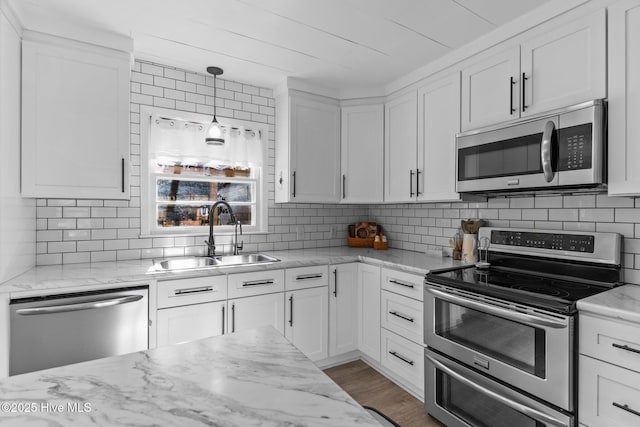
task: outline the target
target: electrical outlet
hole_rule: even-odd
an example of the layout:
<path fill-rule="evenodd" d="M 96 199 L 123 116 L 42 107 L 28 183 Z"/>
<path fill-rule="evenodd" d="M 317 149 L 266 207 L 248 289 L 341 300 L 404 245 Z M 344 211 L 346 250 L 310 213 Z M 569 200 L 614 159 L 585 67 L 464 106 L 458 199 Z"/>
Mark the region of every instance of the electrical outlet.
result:
<path fill-rule="evenodd" d="M 337 226 L 335 225 L 331 225 L 330 228 L 329 233 L 329 237 L 332 238 L 337 238 Z"/>

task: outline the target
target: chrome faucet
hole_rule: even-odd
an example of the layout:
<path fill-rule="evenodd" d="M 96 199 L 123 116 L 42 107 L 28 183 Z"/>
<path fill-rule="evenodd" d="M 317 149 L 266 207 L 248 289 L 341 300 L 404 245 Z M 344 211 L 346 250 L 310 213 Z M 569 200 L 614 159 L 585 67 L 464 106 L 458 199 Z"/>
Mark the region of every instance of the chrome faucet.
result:
<path fill-rule="evenodd" d="M 204 241 L 208 248 L 208 256 L 212 257 L 216 256 L 216 249 L 213 231 L 214 213 L 218 205 L 224 205 L 229 212 L 231 223 L 235 225 L 234 251 L 233 254 L 238 255 L 239 250 L 243 249 L 243 243 L 238 244 L 237 239 L 238 225 L 240 228 L 240 233 L 242 236 L 242 226 L 235 216 L 230 205 L 225 201 L 221 200 L 216 202 L 209 207 L 209 213 L 208 217 L 209 225 L 209 239 Z"/>

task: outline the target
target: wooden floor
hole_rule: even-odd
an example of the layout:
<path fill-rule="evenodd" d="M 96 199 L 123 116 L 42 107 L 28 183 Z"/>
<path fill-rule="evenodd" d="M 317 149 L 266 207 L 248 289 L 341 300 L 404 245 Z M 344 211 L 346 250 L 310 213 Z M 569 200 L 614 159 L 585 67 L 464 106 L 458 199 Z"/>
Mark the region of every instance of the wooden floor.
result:
<path fill-rule="evenodd" d="M 402 427 L 439 427 L 443 425 L 426 414 L 422 403 L 407 392 L 369 366 L 364 362 L 360 360 L 330 368 L 323 371 L 330 377 L 357 401 L 362 405 L 372 407 L 382 412 Z"/>

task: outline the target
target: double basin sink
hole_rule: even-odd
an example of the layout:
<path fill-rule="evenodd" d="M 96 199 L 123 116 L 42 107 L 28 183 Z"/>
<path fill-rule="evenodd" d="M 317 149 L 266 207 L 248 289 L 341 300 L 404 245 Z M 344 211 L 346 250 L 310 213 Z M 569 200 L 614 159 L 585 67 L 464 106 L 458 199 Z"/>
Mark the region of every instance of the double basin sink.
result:
<path fill-rule="evenodd" d="M 154 263 L 156 271 L 163 271 L 186 270 L 211 268 L 233 266 L 241 266 L 277 262 L 281 260 L 265 254 L 259 253 L 249 253 L 251 254 L 232 255 L 208 257 L 204 256 L 199 257 L 197 256 L 154 260 Z"/>

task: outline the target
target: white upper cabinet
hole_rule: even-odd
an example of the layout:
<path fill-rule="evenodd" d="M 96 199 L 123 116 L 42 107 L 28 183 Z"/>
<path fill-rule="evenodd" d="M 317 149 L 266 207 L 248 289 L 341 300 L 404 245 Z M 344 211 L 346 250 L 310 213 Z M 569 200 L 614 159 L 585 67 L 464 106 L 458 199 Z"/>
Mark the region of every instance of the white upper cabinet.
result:
<path fill-rule="evenodd" d="M 22 195 L 28 197 L 119 199 L 129 199 L 129 125 L 130 53 L 25 31 L 22 47 Z"/>
<path fill-rule="evenodd" d="M 276 99 L 276 187 L 275 191 L 276 202 L 339 202 L 340 196 L 340 109 L 337 101 L 330 99 L 300 93 L 285 93 Z"/>
<path fill-rule="evenodd" d="M 465 131 L 541 113 L 586 101 L 606 97 L 606 21 L 604 9 L 595 13 L 557 26 L 549 31 L 534 29 L 530 38 L 522 38 L 521 44 L 491 55 L 480 55 L 462 70 L 462 115 L 461 128 Z"/>
<path fill-rule="evenodd" d="M 610 6 L 608 13 L 609 24 L 608 47 L 609 51 L 608 110 L 608 189 L 609 195 L 626 196 L 640 196 L 640 169 L 636 163 L 640 156 L 640 97 L 640 27 L 640 0 L 621 0 Z"/>
<path fill-rule="evenodd" d="M 385 162 L 384 175 L 385 191 L 384 198 L 385 202 L 400 202 L 415 201 L 417 189 L 417 164 L 416 160 L 417 152 L 417 93 L 413 91 L 392 99 L 385 104 L 385 137 L 384 144 Z"/>
<path fill-rule="evenodd" d="M 447 77 L 429 81 L 418 89 L 418 176 L 416 192 L 418 201 L 444 201 L 459 200 L 461 196 L 455 191 L 456 151 L 456 143 L 455 136 L 460 130 L 460 73 L 457 72 Z"/>
<path fill-rule="evenodd" d="M 384 104 L 373 104 L 371 105 L 345 106 L 341 111 L 341 201 L 345 203 L 370 203 L 383 201 L 383 178 L 384 128 Z"/>
<path fill-rule="evenodd" d="M 524 84 L 523 98 L 521 104 L 521 116 L 532 115 L 594 99 L 606 98 L 606 21 L 604 8 L 596 13 L 568 23 L 552 31 L 546 32 L 521 44 L 521 71 Z"/>
<path fill-rule="evenodd" d="M 463 130 L 479 128 L 492 124 L 514 119 L 518 117 L 519 92 L 517 88 L 520 72 L 520 47 L 513 47 L 495 55 L 480 60 L 462 70 L 462 103 L 461 107 L 462 125 Z"/>

